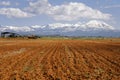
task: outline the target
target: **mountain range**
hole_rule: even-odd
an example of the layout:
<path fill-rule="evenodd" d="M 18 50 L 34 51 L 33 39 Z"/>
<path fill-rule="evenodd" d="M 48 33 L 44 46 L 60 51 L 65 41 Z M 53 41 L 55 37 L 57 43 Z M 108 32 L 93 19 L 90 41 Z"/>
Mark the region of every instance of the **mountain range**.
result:
<path fill-rule="evenodd" d="M 83 23 L 79 22 L 74 24 L 56 23 L 45 25 L 41 25 L 25 26 L 2 26 L 1 24 L 0 28 L 0 32 L 6 32 L 4 31 L 15 32 L 21 34 L 27 34 L 42 35 L 54 35 L 69 36 L 98 36 L 111 37 L 109 36 L 116 37 L 120 37 L 120 30 L 115 29 L 115 28 L 108 24 L 102 21 L 96 20 L 92 20 L 90 21 L 89 21 L 85 23 Z"/>

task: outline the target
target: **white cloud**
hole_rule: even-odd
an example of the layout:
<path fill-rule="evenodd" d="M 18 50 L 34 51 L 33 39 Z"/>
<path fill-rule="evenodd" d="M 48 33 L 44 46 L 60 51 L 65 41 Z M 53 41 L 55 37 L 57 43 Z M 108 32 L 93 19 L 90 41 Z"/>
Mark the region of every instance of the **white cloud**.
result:
<path fill-rule="evenodd" d="M 30 11 L 28 12 L 32 12 L 36 14 L 45 14 L 46 13 L 47 15 L 48 11 L 52 11 L 50 9 L 52 8 L 51 4 L 48 4 L 50 3 L 46 0 L 40 0 L 37 2 L 29 2 L 29 7 L 28 7 L 24 10 Z"/>
<path fill-rule="evenodd" d="M 70 20 L 74 20 L 82 18 L 95 19 L 109 19 L 110 17 L 110 15 L 109 14 L 105 14 L 99 11 L 100 10 L 93 9 L 89 7 L 82 3 L 75 3 L 71 2 L 71 3 L 59 6 L 55 6 L 53 7 L 50 15 L 53 15 L 51 16 L 55 18 L 53 19 L 60 20 L 67 20 L 65 19 Z"/>
<path fill-rule="evenodd" d="M 13 17 L 20 18 L 31 17 L 35 15 L 25 12 L 18 8 L 0 8 L 0 14 L 2 15 L 6 15 L 8 17 Z"/>
<path fill-rule="evenodd" d="M 1 1 L 0 4 L 2 6 L 10 6 L 12 4 L 8 1 Z"/>
<path fill-rule="evenodd" d="M 36 14 L 44 14 L 48 15 L 56 20 L 70 21 L 74 20 L 78 20 L 82 18 L 91 19 L 100 19 L 105 20 L 110 19 L 111 15 L 109 14 L 103 13 L 100 11 L 96 9 L 94 9 L 82 3 L 72 2 L 71 2 L 67 4 L 58 5 L 54 6 L 49 3 L 48 0 L 39 0 L 36 2 L 31 2 L 29 3 L 29 7 L 25 9 L 28 11 Z"/>

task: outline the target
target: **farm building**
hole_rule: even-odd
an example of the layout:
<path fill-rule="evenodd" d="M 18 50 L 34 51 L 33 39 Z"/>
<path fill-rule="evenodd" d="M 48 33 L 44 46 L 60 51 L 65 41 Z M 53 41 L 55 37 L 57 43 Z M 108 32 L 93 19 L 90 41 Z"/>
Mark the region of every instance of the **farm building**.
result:
<path fill-rule="evenodd" d="M 21 36 L 19 34 L 10 32 L 1 32 L 1 37 L 7 38 L 8 37 L 16 37 Z"/>

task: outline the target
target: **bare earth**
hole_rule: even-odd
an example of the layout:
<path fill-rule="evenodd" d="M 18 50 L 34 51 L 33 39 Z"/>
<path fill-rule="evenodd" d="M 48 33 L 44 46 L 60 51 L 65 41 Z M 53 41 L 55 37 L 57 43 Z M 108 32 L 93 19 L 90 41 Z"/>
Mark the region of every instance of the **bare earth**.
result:
<path fill-rule="evenodd" d="M 19 40 L 15 39 L 15 40 L 0 39 L 0 80 L 120 80 L 120 39 L 106 40 L 57 40 L 39 40 L 41 39 L 33 40 Z"/>

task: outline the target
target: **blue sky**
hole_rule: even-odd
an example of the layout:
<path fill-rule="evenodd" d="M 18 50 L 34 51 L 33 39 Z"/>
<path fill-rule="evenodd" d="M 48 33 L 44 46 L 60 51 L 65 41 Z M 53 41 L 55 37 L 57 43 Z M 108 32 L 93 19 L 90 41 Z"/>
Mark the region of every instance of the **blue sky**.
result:
<path fill-rule="evenodd" d="M 23 26 L 39 25 L 43 25 L 53 23 L 72 23 L 83 22 L 93 20 L 99 20 L 104 21 L 110 25 L 118 29 L 120 29 L 120 14 L 120 0 L 0 0 L 0 25 L 6 25 Z"/>

